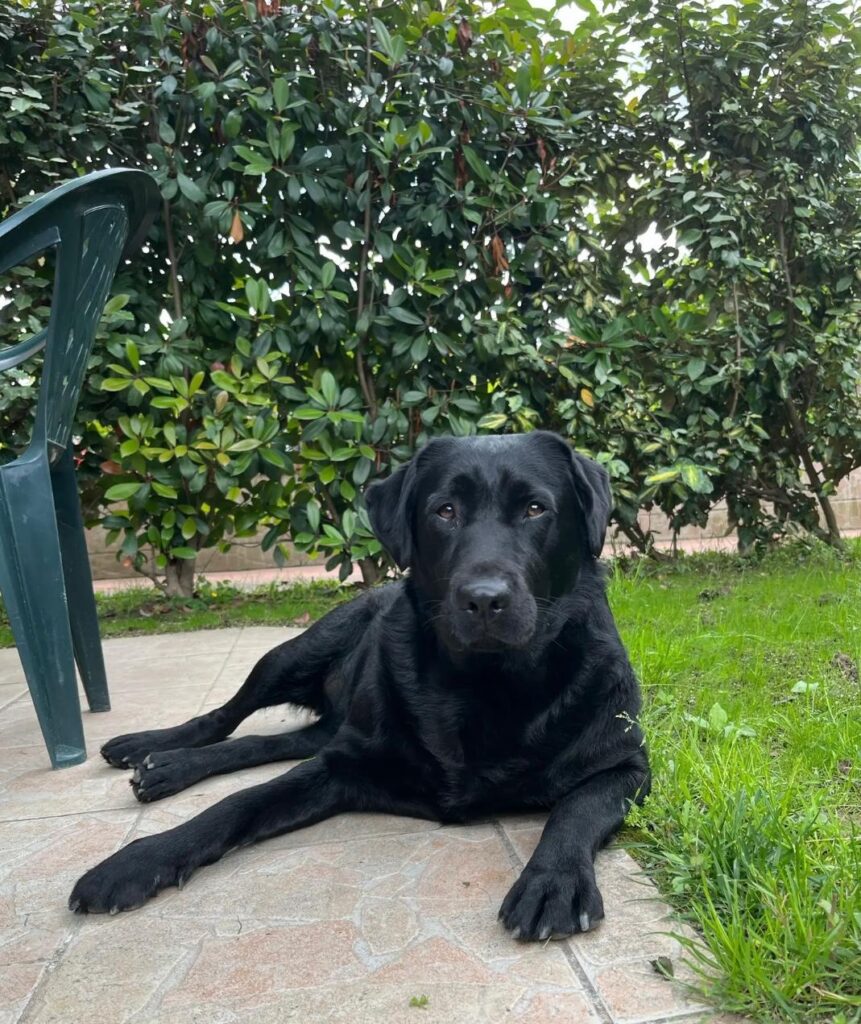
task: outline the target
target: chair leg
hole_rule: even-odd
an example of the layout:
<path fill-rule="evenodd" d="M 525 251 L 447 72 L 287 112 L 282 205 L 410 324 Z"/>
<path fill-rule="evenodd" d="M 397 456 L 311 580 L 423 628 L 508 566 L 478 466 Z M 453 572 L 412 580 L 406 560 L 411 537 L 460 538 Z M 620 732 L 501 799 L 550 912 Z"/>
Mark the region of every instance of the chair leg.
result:
<path fill-rule="evenodd" d="M 110 711 L 110 703 L 91 574 L 71 449 L 68 448 L 57 465 L 51 471 L 53 490 L 74 653 L 91 712 Z"/>
<path fill-rule="evenodd" d="M 53 767 L 59 768 L 81 763 L 86 756 L 59 542 L 47 459 L 16 462 L 0 471 L 0 586 L 35 709 Z"/>

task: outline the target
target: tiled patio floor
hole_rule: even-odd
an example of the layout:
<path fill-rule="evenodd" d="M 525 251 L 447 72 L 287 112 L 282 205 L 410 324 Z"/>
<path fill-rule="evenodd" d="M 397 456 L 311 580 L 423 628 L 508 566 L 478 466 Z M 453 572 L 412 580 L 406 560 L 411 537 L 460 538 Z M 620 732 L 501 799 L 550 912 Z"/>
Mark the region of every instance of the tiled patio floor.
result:
<path fill-rule="evenodd" d="M 77 918 L 66 909 L 67 894 L 78 875 L 129 840 L 177 824 L 232 791 L 285 770 L 275 764 L 201 783 L 185 793 L 149 806 L 135 802 L 126 773 L 109 768 L 97 754 L 101 743 L 115 734 L 178 722 L 229 697 L 258 657 L 291 632 L 285 629 L 248 628 L 105 641 L 114 711 L 85 717 L 90 759 L 81 766 L 51 773 L 15 651 L 0 651 L 0 1024 L 126 1024 L 271 1024 L 333 1022 L 396 1024 L 477 1024 L 481 1022 L 633 1024 L 648 1021 L 728 1021 L 698 1008 L 679 986 L 656 973 L 650 961 L 669 955 L 679 972 L 679 946 L 665 934 L 673 923 L 630 857 L 618 847 L 601 854 L 598 872 L 608 918 L 596 932 L 564 942 L 526 945 L 510 940 L 496 920 L 497 907 L 539 838 L 540 818 L 511 818 L 458 827 L 384 816 L 347 815 L 242 851 L 199 873 L 182 892 L 170 889 L 138 912 L 111 917 Z M 276 731 L 300 716 L 281 710 L 261 714 L 243 725 L 242 732 Z M 423 1009 L 409 1002 L 427 996 Z"/>

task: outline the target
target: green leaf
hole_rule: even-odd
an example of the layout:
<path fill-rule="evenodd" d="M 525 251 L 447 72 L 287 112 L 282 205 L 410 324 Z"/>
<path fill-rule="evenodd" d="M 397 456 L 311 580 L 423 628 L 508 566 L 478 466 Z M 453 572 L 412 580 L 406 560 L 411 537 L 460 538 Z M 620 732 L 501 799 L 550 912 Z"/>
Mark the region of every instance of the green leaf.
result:
<path fill-rule="evenodd" d="M 325 289 L 329 288 L 333 282 L 337 271 L 336 265 L 331 261 L 326 261 L 323 265 L 321 269 L 320 275 L 322 287 Z"/>
<path fill-rule="evenodd" d="M 210 373 L 210 377 L 213 383 L 220 388 L 232 392 L 236 392 L 238 383 L 235 377 L 223 370 L 215 370 Z"/>
<path fill-rule="evenodd" d="M 477 426 L 482 429 L 493 430 L 498 430 L 505 426 L 507 422 L 507 416 L 502 413 L 490 413 L 481 417 L 478 421 Z"/>
<path fill-rule="evenodd" d="M 327 405 L 331 408 L 337 405 L 340 392 L 334 377 L 330 371 L 324 370 L 321 375 L 320 382 L 320 388 Z"/>
<path fill-rule="evenodd" d="M 104 308 L 104 315 L 110 316 L 122 310 L 127 304 L 129 300 L 129 295 L 125 294 L 117 294 L 109 299 Z"/>
<path fill-rule="evenodd" d="M 140 357 L 138 347 L 132 339 L 128 339 L 125 347 L 126 357 L 133 370 L 136 372 L 140 369 Z"/>
<path fill-rule="evenodd" d="M 424 326 L 424 320 L 408 310 L 401 306 L 396 306 L 387 308 L 388 315 L 404 324 L 420 326 Z"/>
<path fill-rule="evenodd" d="M 321 516 L 321 511 L 319 503 L 313 499 L 307 503 L 305 508 L 308 521 L 310 527 L 315 534 L 319 531 Z"/>
<path fill-rule="evenodd" d="M 104 496 L 107 501 L 124 501 L 132 497 L 141 488 L 142 484 L 139 480 L 138 482 L 120 483 L 114 485 L 107 489 Z"/>
<path fill-rule="evenodd" d="M 516 91 L 521 104 L 526 107 L 532 90 L 532 79 L 531 66 L 528 64 L 524 64 L 517 71 L 514 78 Z"/>
<path fill-rule="evenodd" d="M 165 498 L 174 499 L 178 498 L 178 493 L 174 487 L 160 483 L 153 480 L 151 485 L 155 493 Z"/>
<path fill-rule="evenodd" d="M 703 373 L 706 367 L 706 361 L 700 357 L 695 357 L 690 359 L 687 365 L 687 373 L 691 380 L 697 380 Z"/>
<path fill-rule="evenodd" d="M 709 729 L 715 733 L 721 733 L 728 722 L 729 718 L 728 713 L 724 710 L 720 704 L 716 702 L 710 709 L 708 717 Z"/>
<path fill-rule="evenodd" d="M 184 174 L 180 172 L 177 176 L 177 180 L 180 190 L 187 199 L 197 204 L 203 204 L 206 200 L 206 196 L 202 189 L 193 181 Z"/>
<path fill-rule="evenodd" d="M 428 338 L 426 334 L 422 333 L 414 340 L 410 348 L 410 358 L 414 363 L 421 364 L 427 356 L 429 348 L 428 343 Z"/>
<path fill-rule="evenodd" d="M 289 100 L 289 84 L 286 78 L 280 77 L 273 82 L 273 98 L 275 103 L 276 109 L 280 112 L 284 110 Z"/>
<path fill-rule="evenodd" d="M 714 487 L 708 477 L 700 467 L 690 463 L 686 463 L 681 466 L 680 476 L 682 480 L 688 488 L 697 493 L 711 493 Z"/>
<path fill-rule="evenodd" d="M 462 151 L 464 156 L 471 169 L 481 180 L 486 182 L 492 179 L 493 175 L 490 169 L 487 165 L 478 155 L 472 146 L 468 145 L 462 145 Z"/>
<path fill-rule="evenodd" d="M 371 20 L 374 28 L 374 32 L 379 42 L 381 50 L 388 56 L 391 56 L 393 51 L 392 43 L 392 39 L 388 30 L 384 23 L 379 19 L 374 16 Z"/>
<path fill-rule="evenodd" d="M 677 467 L 671 467 L 659 471 L 646 477 L 645 480 L 646 485 L 650 486 L 675 480 L 680 476 L 680 469 Z"/>
<path fill-rule="evenodd" d="M 227 447 L 227 451 L 239 453 L 251 451 L 257 448 L 262 444 L 261 440 L 254 438 L 244 438 Z"/>

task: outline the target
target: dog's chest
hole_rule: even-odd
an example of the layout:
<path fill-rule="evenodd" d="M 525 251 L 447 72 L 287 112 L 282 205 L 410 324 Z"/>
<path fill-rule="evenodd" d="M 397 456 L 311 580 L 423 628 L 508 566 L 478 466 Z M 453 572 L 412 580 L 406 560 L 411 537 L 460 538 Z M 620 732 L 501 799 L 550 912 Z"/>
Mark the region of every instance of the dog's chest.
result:
<path fill-rule="evenodd" d="M 539 713 L 500 693 L 490 700 L 481 700 L 472 695 L 440 702 L 433 714 L 421 716 L 418 725 L 420 747 L 428 760 L 440 795 L 451 809 L 472 809 L 491 806 L 512 799 L 519 793 L 529 793 L 540 801 L 547 775 L 547 768 L 566 740 L 562 729 L 554 736 L 538 729 Z M 540 733 L 542 738 L 539 743 L 534 738 Z"/>

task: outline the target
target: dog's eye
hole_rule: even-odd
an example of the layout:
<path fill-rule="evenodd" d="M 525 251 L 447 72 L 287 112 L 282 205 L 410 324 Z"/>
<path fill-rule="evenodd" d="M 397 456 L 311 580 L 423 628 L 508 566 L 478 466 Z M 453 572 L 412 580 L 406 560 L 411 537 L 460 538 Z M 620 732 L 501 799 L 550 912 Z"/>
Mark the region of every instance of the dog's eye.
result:
<path fill-rule="evenodd" d="M 449 503 L 445 503 L 436 510 L 436 514 L 441 518 L 447 520 L 451 520 L 455 518 L 455 509 L 453 505 Z"/>
<path fill-rule="evenodd" d="M 542 504 L 536 501 L 531 501 L 527 507 L 526 512 L 526 516 L 529 518 L 536 518 L 544 514 L 546 510 Z"/>

